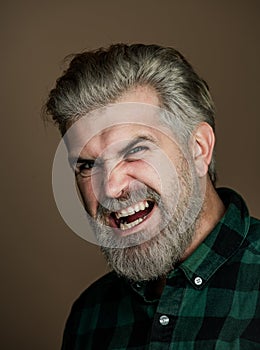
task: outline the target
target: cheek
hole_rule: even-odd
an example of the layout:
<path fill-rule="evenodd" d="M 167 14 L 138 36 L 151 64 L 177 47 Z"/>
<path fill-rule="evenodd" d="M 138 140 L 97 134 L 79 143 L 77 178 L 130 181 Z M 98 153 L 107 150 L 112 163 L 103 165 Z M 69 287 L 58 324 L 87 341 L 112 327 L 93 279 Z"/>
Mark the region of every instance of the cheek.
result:
<path fill-rule="evenodd" d="M 132 177 L 135 180 L 151 188 L 160 194 L 161 190 L 162 184 L 162 179 L 161 175 L 158 170 L 158 167 L 154 166 L 156 165 L 151 162 L 145 161 L 141 160 L 143 161 L 132 162 L 134 163 L 129 163 L 127 167 L 128 172 L 127 170 L 128 175 Z"/>
<path fill-rule="evenodd" d="M 84 203 L 85 207 L 91 216 L 94 216 L 96 212 L 97 204 L 96 196 L 95 196 L 92 185 L 91 186 L 91 181 L 84 179 L 80 179 L 82 180 L 77 181 L 77 186 L 80 193 L 82 199 Z"/>

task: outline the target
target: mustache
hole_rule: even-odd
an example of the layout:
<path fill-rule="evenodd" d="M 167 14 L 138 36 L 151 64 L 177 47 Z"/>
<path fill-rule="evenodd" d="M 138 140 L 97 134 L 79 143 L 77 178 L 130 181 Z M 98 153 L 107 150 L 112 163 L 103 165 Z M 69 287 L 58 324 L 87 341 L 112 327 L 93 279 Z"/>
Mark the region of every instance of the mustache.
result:
<path fill-rule="evenodd" d="M 161 201 L 161 196 L 154 190 L 148 187 L 147 187 L 136 190 L 125 192 L 121 197 L 117 198 L 104 198 L 101 203 L 99 203 L 97 210 L 98 217 L 99 216 L 109 214 L 109 213 L 121 210 L 125 208 L 133 205 L 137 203 L 146 199 L 146 200 L 150 200 L 154 201 L 157 205 L 159 205 Z"/>

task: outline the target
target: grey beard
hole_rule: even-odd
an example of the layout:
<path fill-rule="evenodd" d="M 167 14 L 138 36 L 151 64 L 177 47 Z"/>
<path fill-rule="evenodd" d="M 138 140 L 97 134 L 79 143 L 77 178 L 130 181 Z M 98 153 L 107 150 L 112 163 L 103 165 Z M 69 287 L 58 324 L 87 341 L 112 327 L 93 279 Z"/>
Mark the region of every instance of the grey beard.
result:
<path fill-rule="evenodd" d="M 92 223 L 95 227 L 97 238 L 108 264 L 117 274 L 126 278 L 132 281 L 146 281 L 155 279 L 165 276 L 180 260 L 191 243 L 195 233 L 195 228 L 200 216 L 203 200 L 198 183 L 191 185 L 189 180 L 182 172 L 182 179 L 185 185 L 182 199 L 179 202 L 174 212 L 170 212 L 169 207 L 161 201 L 160 196 L 154 191 L 148 188 L 129 195 L 129 197 L 121 201 L 117 199 L 110 199 L 99 208 L 98 212 L 97 221 Z M 121 209 L 123 202 L 126 207 L 145 198 L 150 198 L 154 200 L 160 209 L 162 223 L 168 223 L 165 225 L 157 228 L 157 232 L 140 231 L 134 234 L 128 236 L 122 237 L 115 235 L 112 228 L 104 225 L 104 219 L 106 210 L 103 206 L 113 211 Z"/>
<path fill-rule="evenodd" d="M 195 223 L 191 225 L 183 232 L 180 231 L 176 222 L 171 221 L 162 231 L 149 240 L 138 245 L 125 248 L 115 248 L 101 247 L 101 250 L 105 256 L 109 265 L 118 275 L 123 276 L 132 281 L 142 281 L 155 279 L 166 275 L 182 257 L 190 244 L 194 235 L 195 227 Z"/>

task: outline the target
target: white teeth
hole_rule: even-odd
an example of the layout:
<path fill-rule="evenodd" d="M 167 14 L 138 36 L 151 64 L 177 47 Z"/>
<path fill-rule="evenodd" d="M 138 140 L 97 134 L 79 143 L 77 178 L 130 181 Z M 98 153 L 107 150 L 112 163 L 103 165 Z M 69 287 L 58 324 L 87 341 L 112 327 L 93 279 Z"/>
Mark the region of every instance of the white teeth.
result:
<path fill-rule="evenodd" d="M 140 205 L 140 210 L 144 210 L 145 209 L 145 205 L 146 204 L 142 203 Z"/>
<path fill-rule="evenodd" d="M 127 211 L 128 213 L 128 215 L 132 215 L 136 212 L 135 211 L 132 207 L 129 207 Z"/>
<path fill-rule="evenodd" d="M 115 212 L 116 218 L 118 219 L 122 217 L 126 217 L 127 216 L 132 215 L 136 212 L 139 212 L 140 210 L 144 210 L 144 209 L 149 207 L 149 205 L 147 201 L 145 199 L 145 201 L 138 203 L 133 206 L 131 206 L 127 208 L 120 210 L 122 211 Z"/>
<path fill-rule="evenodd" d="M 134 207 L 135 212 L 139 212 L 140 210 L 140 205 L 138 204 L 137 203 Z"/>
<path fill-rule="evenodd" d="M 144 219 L 142 218 L 140 218 L 134 221 L 135 222 L 127 223 L 120 223 L 120 229 L 123 230 L 129 229 L 137 225 L 143 221 Z"/>
<path fill-rule="evenodd" d="M 122 217 L 123 216 L 127 216 L 128 215 L 128 211 L 127 213 L 126 209 L 123 209 L 121 212 Z"/>

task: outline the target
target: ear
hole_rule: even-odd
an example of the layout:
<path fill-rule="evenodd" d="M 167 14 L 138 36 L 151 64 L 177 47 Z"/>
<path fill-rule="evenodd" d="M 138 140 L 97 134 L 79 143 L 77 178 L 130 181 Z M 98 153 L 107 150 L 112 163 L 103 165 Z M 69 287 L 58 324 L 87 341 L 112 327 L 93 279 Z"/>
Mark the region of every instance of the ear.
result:
<path fill-rule="evenodd" d="M 192 149 L 192 153 L 196 170 L 200 178 L 206 175 L 208 171 L 208 167 L 211 161 L 214 147 L 215 143 L 215 136 L 213 130 L 209 124 L 204 122 L 198 125 L 193 134 L 193 140 L 191 145 Z"/>

